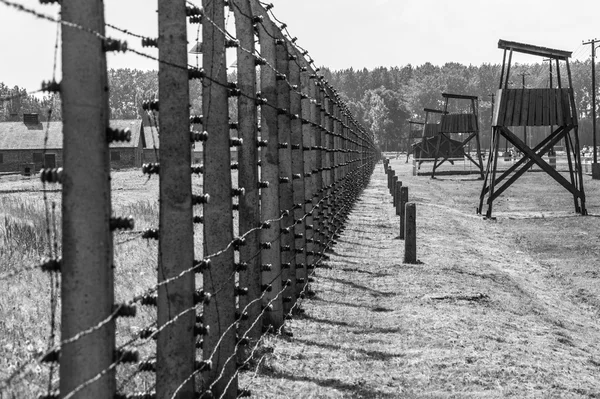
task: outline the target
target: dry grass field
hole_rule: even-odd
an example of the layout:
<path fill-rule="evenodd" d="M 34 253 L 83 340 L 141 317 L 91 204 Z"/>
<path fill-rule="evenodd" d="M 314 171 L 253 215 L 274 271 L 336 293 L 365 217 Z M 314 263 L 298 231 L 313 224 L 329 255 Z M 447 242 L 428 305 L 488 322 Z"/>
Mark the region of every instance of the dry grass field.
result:
<path fill-rule="evenodd" d="M 243 376 L 253 387 L 256 398 L 600 398 L 600 322 L 599 240 L 600 230 L 599 183 L 585 178 L 590 217 L 574 215 L 571 196 L 547 176 L 533 171 L 520 180 L 496 204 L 496 221 L 483 220 L 474 213 L 482 183 L 473 176 L 412 177 L 412 167 L 399 158 L 391 164 L 409 190 L 409 199 L 417 203 L 418 265 L 403 264 L 403 244 L 398 238 L 398 218 L 394 214 L 381 163 L 377 168 L 371 183 L 356 206 L 347 227 L 325 267 L 317 269 L 314 298 L 304 302 L 305 316 L 290 322 L 292 337 L 273 337 L 267 344 L 271 351 L 261 361 L 258 374 Z"/>
<path fill-rule="evenodd" d="M 51 309 L 51 292 L 50 275 L 37 270 L 27 270 L 37 265 L 53 251 L 60 254 L 60 216 L 61 208 L 59 187 L 48 184 L 46 206 L 39 177 L 5 176 L 0 181 L 0 382 L 49 348 Z M 113 215 L 132 216 L 135 221 L 134 232 L 124 231 L 116 232 L 114 236 L 115 276 L 115 301 L 119 303 L 127 301 L 156 284 L 157 280 L 156 272 L 158 253 L 157 241 L 140 239 L 140 230 L 158 227 L 158 177 L 150 179 L 137 170 L 113 171 L 111 181 L 112 189 Z M 0 388 L 0 398 L 36 398 L 39 394 L 46 393 L 48 381 L 48 366 L 33 364 L 21 378 L 17 378 L 5 392 Z M 117 325 L 117 345 L 127 342 L 143 328 L 152 325 L 156 319 L 156 310 L 151 307 L 140 306 L 134 319 L 120 319 Z M 125 392 L 142 391 L 151 388 L 154 380 L 150 373 L 144 373 L 132 379 L 127 378 L 136 371 L 132 366 L 121 366 L 118 371 L 120 386 Z M 133 349 L 139 350 L 142 360 L 155 358 L 155 343 L 145 341 Z M 196 252 L 200 258 L 202 251 L 202 226 L 198 224 L 195 228 Z M 201 179 L 196 176 L 193 180 L 194 193 L 202 193 Z M 58 315 L 56 329 L 60 327 L 60 309 L 59 304 L 56 310 Z M 197 277 L 197 285 L 202 286 L 202 278 Z M 23 271 L 6 279 L 1 277 Z M 53 380 L 56 386 L 57 377 L 55 373 Z M 46 208 L 50 216 L 46 220 Z M 50 237 L 46 232 L 48 226 L 50 231 Z"/>
<path fill-rule="evenodd" d="M 474 176 L 445 176 L 435 179 L 412 175 L 412 166 L 400 158 L 391 164 L 409 190 L 410 200 L 417 203 L 418 265 L 403 264 L 403 242 L 397 239 L 399 228 L 381 164 L 377 166 L 371 182 L 356 205 L 328 261 L 315 271 L 312 297 L 302 302 L 303 315 L 289 321 L 287 336 L 268 336 L 256 357 L 255 369 L 241 373 L 240 386 L 249 388 L 256 398 L 600 398 L 600 321 L 599 237 L 600 233 L 600 183 L 585 179 L 590 216 L 576 216 L 570 195 L 541 172 L 528 173 L 501 197 L 495 207 L 496 222 L 474 215 L 482 182 Z M 0 381 L 49 345 L 50 277 L 38 271 L 26 271 L 0 282 Z M 38 179 L 6 178 L 0 179 L 0 276 L 37 264 L 49 252 L 43 196 Z M 116 300 L 127 300 L 156 282 L 156 244 L 122 232 L 115 237 Z M 158 226 L 158 179 L 148 180 L 136 171 L 114 172 L 112 183 L 115 214 L 134 216 L 137 230 Z M 32 398 L 46 391 L 48 367 L 35 366 L 2 397 Z M 153 309 L 142 309 L 134 320 L 119 323 L 118 342 L 123 342 L 154 318 Z M 129 369 L 119 371 L 123 391 L 145 390 L 154 384 L 149 376 L 126 382 Z M 52 245 L 54 221 L 60 226 L 60 193 L 52 190 L 48 195 Z M 143 358 L 152 356 L 152 344 L 139 347 Z M 200 191 L 199 178 L 194 189 Z M 52 202 L 57 208 L 52 217 Z"/>

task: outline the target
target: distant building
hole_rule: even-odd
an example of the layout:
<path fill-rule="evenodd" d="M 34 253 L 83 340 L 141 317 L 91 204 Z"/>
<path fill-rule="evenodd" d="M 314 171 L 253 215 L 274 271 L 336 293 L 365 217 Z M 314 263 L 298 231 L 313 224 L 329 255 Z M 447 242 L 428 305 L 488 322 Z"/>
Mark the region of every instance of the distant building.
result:
<path fill-rule="evenodd" d="M 42 167 L 63 167 L 63 145 L 62 122 L 40 122 L 37 114 L 24 114 L 22 121 L 0 122 L 0 173 L 15 173 L 30 174 L 37 173 Z M 144 132 L 142 120 L 111 120 L 109 123 L 112 128 L 119 129 L 129 128 L 131 132 L 131 142 L 115 142 L 110 144 L 110 150 L 111 168 L 115 169 L 140 167 L 145 162 L 151 162 L 144 159 L 145 150 L 148 146 Z"/>
<path fill-rule="evenodd" d="M 158 163 L 160 144 L 158 136 L 158 129 L 154 126 L 149 126 L 143 125 L 143 138 L 144 142 L 143 153 L 143 163 Z M 191 160 L 192 164 L 203 164 L 203 158 L 202 143 L 198 142 L 191 144 Z M 232 160 L 237 159 L 235 148 L 232 148 Z"/>
<path fill-rule="evenodd" d="M 37 173 L 40 169 L 45 167 L 50 168 L 63 166 L 63 127 L 62 122 L 41 122 L 37 114 L 24 114 L 22 118 L 17 115 L 11 115 L 11 121 L 5 122 L 0 122 L 0 174 L 20 173 L 28 175 Z M 148 120 L 111 120 L 108 125 L 115 129 L 131 129 L 131 140 L 127 142 L 114 142 L 109 145 L 111 169 L 140 168 L 145 163 L 153 163 L 158 162 L 160 146 L 158 130 L 156 126 Z M 201 142 L 190 143 L 191 157 L 192 164 L 203 164 L 203 146 Z M 231 162 L 237 162 L 237 147 L 232 147 L 231 152 Z M 236 137 L 238 132 L 231 130 L 231 136 Z"/>

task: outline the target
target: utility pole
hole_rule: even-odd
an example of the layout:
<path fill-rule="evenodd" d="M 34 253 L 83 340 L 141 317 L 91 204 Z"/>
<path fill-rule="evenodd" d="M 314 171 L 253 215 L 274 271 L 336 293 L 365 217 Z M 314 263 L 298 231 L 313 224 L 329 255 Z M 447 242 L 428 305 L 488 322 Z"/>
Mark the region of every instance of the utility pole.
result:
<path fill-rule="evenodd" d="M 597 162 L 597 156 L 596 129 L 596 93 L 595 70 L 595 55 L 596 45 L 597 39 L 593 39 L 586 42 L 581 43 L 584 45 L 591 44 L 592 74 L 592 117 L 593 139 L 593 154 L 592 175 L 592 179 L 600 179 L 600 170 L 599 166 Z"/>
<path fill-rule="evenodd" d="M 553 82 L 552 65 L 552 59 L 543 59 L 543 62 L 549 62 L 549 88 L 552 88 L 553 86 Z"/>

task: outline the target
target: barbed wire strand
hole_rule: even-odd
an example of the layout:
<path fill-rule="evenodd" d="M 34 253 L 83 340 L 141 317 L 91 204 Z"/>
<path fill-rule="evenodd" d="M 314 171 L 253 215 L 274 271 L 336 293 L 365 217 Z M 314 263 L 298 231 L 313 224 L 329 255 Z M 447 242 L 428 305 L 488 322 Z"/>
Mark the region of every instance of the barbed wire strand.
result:
<path fill-rule="evenodd" d="M 46 228 L 46 236 L 48 247 L 49 259 L 56 260 L 58 253 L 56 213 L 55 214 L 56 204 L 53 200 L 52 207 L 52 215 L 50 215 L 47 190 L 46 189 L 46 180 L 42 178 L 43 190 L 43 198 Z M 50 322 L 48 344 L 48 348 L 52 348 L 55 344 L 56 336 L 56 317 L 58 302 L 58 294 L 60 287 L 58 273 L 49 271 L 50 285 Z M 46 127 L 44 135 L 43 150 L 43 168 L 46 168 L 46 159 L 49 136 L 50 127 L 55 99 L 54 94 L 47 115 Z M 57 22 L 55 38 L 52 79 L 54 82 L 56 74 L 60 34 L 60 23 Z M 49 367 L 47 393 L 50 394 L 52 390 L 52 382 L 55 371 L 55 362 L 50 362 Z"/>

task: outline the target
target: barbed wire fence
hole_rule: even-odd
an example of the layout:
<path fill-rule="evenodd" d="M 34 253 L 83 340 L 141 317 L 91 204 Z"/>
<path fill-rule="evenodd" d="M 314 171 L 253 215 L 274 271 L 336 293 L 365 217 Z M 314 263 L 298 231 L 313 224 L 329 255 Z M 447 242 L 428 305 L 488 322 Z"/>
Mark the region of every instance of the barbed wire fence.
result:
<path fill-rule="evenodd" d="M 56 277 L 50 283 L 57 288 L 60 275 L 60 338 L 54 343 L 54 326 L 47 351 L 23 363 L 0 382 L 0 397 L 23 379 L 34 364 L 51 364 L 45 398 L 232 398 L 250 395 L 252 384 L 240 388 L 237 377 L 242 370 L 258 372 L 261 360 L 256 357 L 267 334 L 285 334 L 285 320 L 300 312 L 300 301 L 307 293 L 317 268 L 331 250 L 359 194 L 367 184 L 378 156 L 373 137 L 354 119 L 338 93 L 323 79 L 310 56 L 275 16 L 271 5 L 255 0 L 203 0 L 201 4 L 183 0 L 158 0 L 158 38 L 149 38 L 104 22 L 103 2 L 96 0 L 62 0 L 59 19 L 8 0 L 0 0 L 1 4 L 62 26 L 62 82 L 45 82 L 42 88 L 62 97 L 64 168 L 41 170 L 42 182 L 62 185 L 62 246 L 49 251 L 51 258 L 38 267 Z M 113 214 L 109 143 L 131 139 L 130 132 L 109 128 L 106 52 L 125 52 L 158 62 L 159 97 L 144 102 L 143 107 L 160 142 L 155 163 L 143 165 L 143 173 L 159 179 L 159 227 L 134 232 L 134 219 Z M 114 302 L 114 251 L 123 243 L 138 240 L 158 240 L 157 283 L 125 301 Z M 127 335 L 115 331 L 120 318 L 138 318 L 140 307 L 157 310 L 151 321 Z M 195 47 L 201 48 L 202 64 L 188 65 L 187 24 L 199 24 Z M 198 78 L 202 83 L 202 115 L 190 115 L 189 81 Z M 158 47 L 158 57 L 105 35 L 107 26 L 141 41 L 141 47 Z M 227 81 L 227 48 L 236 50 L 237 81 Z M 203 165 L 192 164 L 192 145 L 202 147 Z M 113 236 L 117 230 L 131 230 L 130 238 L 113 244 Z M 143 379 L 144 390 L 132 392 L 130 387 L 136 379 Z M 193 179 L 202 178 L 202 192 L 193 192 Z M 230 17 L 235 21 L 235 32 L 227 31 Z M 59 362 L 59 378 L 53 378 L 53 369 Z M 199 239 L 203 254 L 194 253 Z M 0 280 L 13 278 L 17 273 L 0 276 Z"/>

